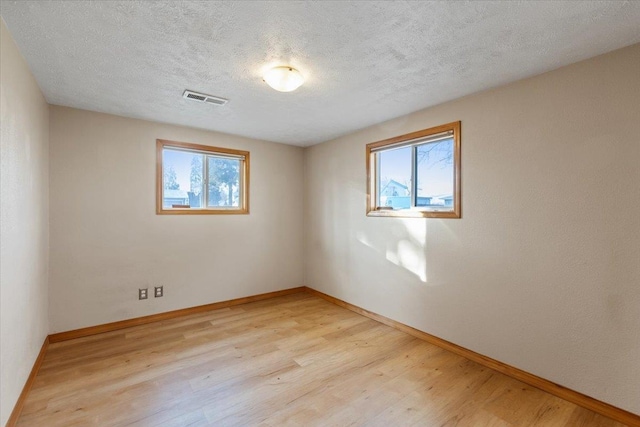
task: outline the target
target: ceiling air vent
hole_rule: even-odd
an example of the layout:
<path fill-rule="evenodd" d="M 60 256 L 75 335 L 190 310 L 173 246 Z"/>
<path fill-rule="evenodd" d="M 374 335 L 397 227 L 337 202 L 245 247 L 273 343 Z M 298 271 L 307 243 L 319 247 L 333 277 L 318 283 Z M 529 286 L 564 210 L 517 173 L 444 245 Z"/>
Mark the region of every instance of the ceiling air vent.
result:
<path fill-rule="evenodd" d="M 223 98 L 217 97 L 210 95 L 194 92 L 189 90 L 185 90 L 183 94 L 183 98 L 184 98 L 199 102 L 204 102 L 216 105 L 222 105 L 227 104 L 228 100 Z"/>

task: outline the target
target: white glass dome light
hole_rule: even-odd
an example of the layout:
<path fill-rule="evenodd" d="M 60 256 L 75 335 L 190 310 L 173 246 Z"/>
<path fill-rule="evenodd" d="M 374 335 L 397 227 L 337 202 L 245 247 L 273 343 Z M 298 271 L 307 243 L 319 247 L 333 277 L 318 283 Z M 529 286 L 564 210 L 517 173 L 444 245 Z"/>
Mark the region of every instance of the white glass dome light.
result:
<path fill-rule="evenodd" d="M 298 70 L 289 66 L 278 66 L 280 67 L 275 67 L 266 72 L 263 77 L 264 81 L 271 87 L 276 90 L 282 92 L 290 92 L 295 90 L 304 83 L 304 78 Z"/>

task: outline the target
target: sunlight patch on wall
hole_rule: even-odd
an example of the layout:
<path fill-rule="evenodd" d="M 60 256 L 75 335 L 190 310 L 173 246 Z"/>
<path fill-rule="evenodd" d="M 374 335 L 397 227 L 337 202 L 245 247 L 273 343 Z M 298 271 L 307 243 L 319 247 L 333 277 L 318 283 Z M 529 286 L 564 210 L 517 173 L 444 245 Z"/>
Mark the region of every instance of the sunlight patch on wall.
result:
<path fill-rule="evenodd" d="M 356 240 L 383 256 L 388 261 L 399 267 L 401 267 L 414 275 L 423 283 L 427 283 L 426 237 L 427 229 L 427 223 L 424 219 L 408 218 L 399 218 L 391 220 L 393 223 L 390 229 L 380 230 L 381 232 L 373 234 L 360 231 L 355 232 L 354 236 Z"/>
<path fill-rule="evenodd" d="M 374 246 L 369 240 L 367 236 L 364 232 L 360 231 L 356 231 L 356 239 L 362 244 L 375 250 L 377 250 Z"/>
<path fill-rule="evenodd" d="M 406 269 L 417 276 L 423 283 L 427 283 L 426 264 L 426 260 L 423 248 L 411 241 L 407 240 L 402 240 L 397 243 L 395 250 L 392 248 L 388 248 L 386 254 L 386 259 L 391 262 Z"/>
<path fill-rule="evenodd" d="M 387 244 L 386 255 L 386 259 L 391 262 L 406 269 L 418 277 L 423 283 L 427 283 L 426 242 L 427 226 L 427 222 L 422 219 L 408 218 L 401 218 L 393 229 L 394 236 L 398 239 L 396 243 Z"/>
<path fill-rule="evenodd" d="M 427 221 L 421 218 L 400 218 L 401 222 L 405 227 L 406 231 L 422 248 L 426 248 L 427 225 Z"/>

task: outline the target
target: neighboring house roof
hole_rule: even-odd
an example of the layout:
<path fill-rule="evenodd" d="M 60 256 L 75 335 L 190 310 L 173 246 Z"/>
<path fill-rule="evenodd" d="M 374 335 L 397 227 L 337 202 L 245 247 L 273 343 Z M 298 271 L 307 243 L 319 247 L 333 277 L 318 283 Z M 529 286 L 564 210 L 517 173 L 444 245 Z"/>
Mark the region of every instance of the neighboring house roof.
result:
<path fill-rule="evenodd" d="M 390 186 L 394 186 L 408 191 L 408 187 L 405 185 L 398 182 L 394 180 L 390 180 L 384 187 L 381 191 L 381 193 L 384 193 L 386 189 Z"/>
<path fill-rule="evenodd" d="M 189 194 L 185 191 L 181 190 L 173 190 L 165 189 L 163 193 L 163 197 L 165 198 L 178 199 L 187 199 Z"/>
<path fill-rule="evenodd" d="M 453 195 L 449 194 L 442 194 L 440 195 L 436 195 L 428 196 L 435 199 L 448 200 L 446 199 L 451 200 L 453 199 Z"/>

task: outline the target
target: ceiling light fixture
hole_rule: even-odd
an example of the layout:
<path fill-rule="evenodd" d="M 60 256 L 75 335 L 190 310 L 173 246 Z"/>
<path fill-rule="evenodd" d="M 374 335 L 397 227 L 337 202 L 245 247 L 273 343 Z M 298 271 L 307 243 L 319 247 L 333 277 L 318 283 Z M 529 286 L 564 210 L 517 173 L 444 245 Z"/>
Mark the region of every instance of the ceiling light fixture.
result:
<path fill-rule="evenodd" d="M 271 69 L 264 74 L 263 78 L 266 83 L 274 89 L 281 92 L 290 92 L 295 90 L 304 83 L 304 78 L 300 72 L 294 68 L 287 66 L 280 66 Z"/>

